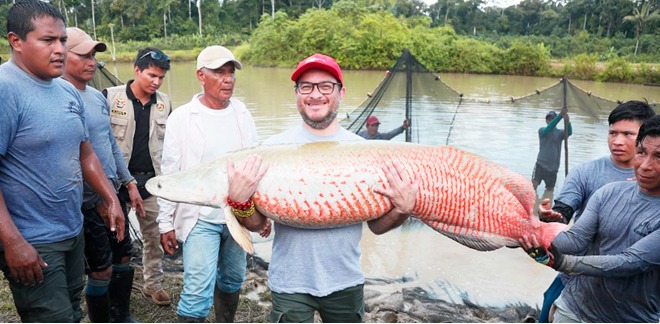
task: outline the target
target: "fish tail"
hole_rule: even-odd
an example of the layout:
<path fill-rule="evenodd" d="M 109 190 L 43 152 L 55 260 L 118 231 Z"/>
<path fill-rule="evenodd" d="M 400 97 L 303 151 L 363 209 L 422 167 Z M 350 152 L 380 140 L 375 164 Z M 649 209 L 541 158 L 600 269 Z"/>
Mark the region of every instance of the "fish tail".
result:
<path fill-rule="evenodd" d="M 563 231 L 568 229 L 568 225 L 562 223 L 556 222 L 552 222 L 548 223 L 541 223 L 540 233 L 537 238 L 540 244 L 547 249 L 550 249 L 552 242 L 559 233 Z"/>
<path fill-rule="evenodd" d="M 250 233 L 244 226 L 240 224 L 231 210 L 231 206 L 227 206 L 224 208 L 224 212 L 226 223 L 231 235 L 241 248 L 249 254 L 252 255 L 254 254 L 254 250 Z"/>

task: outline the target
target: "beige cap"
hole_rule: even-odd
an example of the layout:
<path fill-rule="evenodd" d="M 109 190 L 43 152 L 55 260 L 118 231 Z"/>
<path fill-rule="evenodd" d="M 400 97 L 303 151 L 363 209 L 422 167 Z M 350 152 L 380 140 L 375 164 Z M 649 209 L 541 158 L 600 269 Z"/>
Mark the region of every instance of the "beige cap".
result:
<path fill-rule="evenodd" d="M 209 46 L 202 50 L 199 55 L 197 59 L 197 70 L 200 70 L 201 68 L 216 69 L 222 66 L 228 62 L 233 62 L 235 68 L 239 70 L 242 69 L 242 65 L 239 61 L 235 59 L 234 55 L 226 48 L 222 46 L 214 45 L 216 46 Z"/>
<path fill-rule="evenodd" d="M 82 30 L 76 27 L 67 27 L 66 30 L 68 38 L 67 43 L 68 50 L 74 53 L 81 55 L 87 55 L 94 49 L 98 52 L 102 52 L 107 50 L 107 46 L 104 42 L 95 41 L 86 33 Z"/>

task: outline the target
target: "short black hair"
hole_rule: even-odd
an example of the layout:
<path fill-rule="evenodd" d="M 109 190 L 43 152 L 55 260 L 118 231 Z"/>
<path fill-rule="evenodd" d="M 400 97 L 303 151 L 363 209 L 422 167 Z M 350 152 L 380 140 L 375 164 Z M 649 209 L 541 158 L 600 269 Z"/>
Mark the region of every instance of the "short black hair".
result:
<path fill-rule="evenodd" d="M 8 11 L 6 27 L 7 27 L 7 33 L 11 32 L 17 35 L 20 39 L 25 40 L 28 33 L 34 30 L 33 20 L 44 17 L 51 17 L 66 22 L 64 17 L 52 4 L 37 0 L 21 0 L 12 5 Z"/>
<path fill-rule="evenodd" d="M 630 120 L 639 121 L 641 124 L 651 117 L 655 116 L 655 112 L 648 103 L 640 101 L 631 100 L 623 103 L 617 106 L 610 114 L 608 118 L 609 126 L 619 121 L 624 120 Z"/>
<path fill-rule="evenodd" d="M 162 69 L 166 71 L 170 71 L 170 64 L 169 57 L 163 53 L 160 49 L 153 47 L 146 47 L 138 51 L 134 65 L 141 71 L 142 71 L 150 67 L 157 67 Z M 164 59 L 155 59 L 150 55 L 146 55 L 151 52 L 155 53 Z"/>
<path fill-rule="evenodd" d="M 646 136 L 660 137 L 660 115 L 656 115 L 648 119 L 644 122 L 640 128 L 636 141 L 637 146 L 639 146 Z"/>

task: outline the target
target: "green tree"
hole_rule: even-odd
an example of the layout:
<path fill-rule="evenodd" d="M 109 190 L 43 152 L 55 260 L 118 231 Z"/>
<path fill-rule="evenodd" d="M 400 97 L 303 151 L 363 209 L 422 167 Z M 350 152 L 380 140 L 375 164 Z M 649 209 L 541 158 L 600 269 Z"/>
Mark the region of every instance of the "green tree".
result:
<path fill-rule="evenodd" d="M 635 32 L 636 42 L 634 55 L 636 56 L 638 51 L 640 37 L 643 32 L 645 25 L 650 22 L 660 19 L 660 9 L 656 9 L 651 12 L 651 3 L 647 2 L 642 5 L 641 9 L 633 8 L 633 14 L 623 17 L 624 21 L 628 21 L 634 23 L 636 27 Z"/>

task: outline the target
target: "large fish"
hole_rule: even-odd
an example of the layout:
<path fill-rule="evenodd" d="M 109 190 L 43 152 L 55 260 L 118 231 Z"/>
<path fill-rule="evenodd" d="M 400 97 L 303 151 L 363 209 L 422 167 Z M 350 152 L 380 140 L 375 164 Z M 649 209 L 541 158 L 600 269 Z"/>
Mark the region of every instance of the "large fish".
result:
<path fill-rule="evenodd" d="M 171 201 L 225 208 L 230 230 L 239 244 L 251 253 L 251 242 L 244 242 L 235 228 L 236 223 L 226 203 L 228 188 L 227 161 L 241 162 L 251 155 L 259 154 L 268 166 L 268 171 L 258 185 L 253 200 L 259 212 L 275 221 L 292 226 L 308 228 L 336 227 L 375 219 L 387 213 L 393 206 L 386 197 L 373 192 L 374 187 L 386 187 L 388 183 L 382 170 L 385 160 L 400 164 L 411 179 L 417 174 L 421 181 L 415 203 L 414 216 L 437 231 L 468 247 L 483 251 L 519 246 L 518 239 L 525 234 L 535 234 L 543 246 L 548 247 L 558 232 L 565 229 L 565 225 L 557 223 L 542 223 L 533 214 L 535 194 L 530 181 L 500 165 L 451 146 L 432 146 L 384 141 L 358 141 L 354 142 L 321 142 L 298 145 L 261 146 L 225 154 L 210 162 L 188 170 L 153 178 L 145 186 L 150 193 Z"/>

